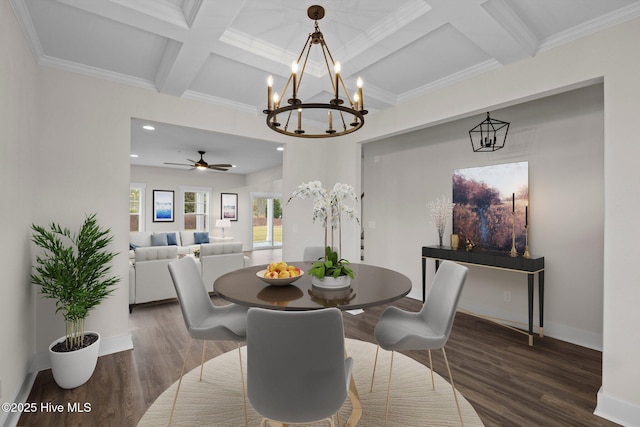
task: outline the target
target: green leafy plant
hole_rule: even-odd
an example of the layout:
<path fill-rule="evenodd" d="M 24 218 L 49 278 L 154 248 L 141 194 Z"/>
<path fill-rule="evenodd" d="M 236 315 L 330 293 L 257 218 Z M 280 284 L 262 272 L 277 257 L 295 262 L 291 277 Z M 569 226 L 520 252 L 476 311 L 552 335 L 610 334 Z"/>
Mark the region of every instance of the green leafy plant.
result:
<path fill-rule="evenodd" d="M 349 276 L 352 280 L 355 276 L 353 271 L 349 266 L 349 261 L 345 259 L 339 259 L 337 251 L 333 251 L 331 247 L 327 246 L 325 250 L 325 255 L 324 259 L 314 263 L 307 273 L 319 279 L 323 279 L 325 277 L 332 277 L 336 278 L 340 276 Z"/>
<path fill-rule="evenodd" d="M 106 249 L 114 238 L 110 235 L 111 229 L 103 229 L 98 224 L 95 213 L 86 218 L 77 235 L 55 223 L 50 223 L 48 229 L 32 224 L 33 233 L 31 240 L 44 251 L 36 257 L 35 273 L 31 274 L 32 283 L 40 286 L 41 295 L 56 300 L 56 313 L 62 312 L 66 325 L 66 338 L 65 343 L 67 351 L 82 348 L 84 340 L 84 323 L 90 311 L 97 306 L 115 290 L 114 286 L 120 281 L 119 277 L 105 278 L 111 269 L 111 262 L 117 254 Z"/>

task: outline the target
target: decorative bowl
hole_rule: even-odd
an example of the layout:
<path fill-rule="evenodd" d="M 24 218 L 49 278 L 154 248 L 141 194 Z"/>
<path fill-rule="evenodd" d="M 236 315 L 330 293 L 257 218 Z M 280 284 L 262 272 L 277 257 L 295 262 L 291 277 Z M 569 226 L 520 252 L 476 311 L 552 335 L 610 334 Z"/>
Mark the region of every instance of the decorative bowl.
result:
<path fill-rule="evenodd" d="M 265 269 L 257 272 L 256 275 L 257 277 L 268 284 L 277 286 L 286 285 L 290 284 L 294 282 L 304 275 L 304 271 L 300 270 L 300 275 L 294 277 L 282 278 L 269 278 L 263 277 L 267 270 Z"/>

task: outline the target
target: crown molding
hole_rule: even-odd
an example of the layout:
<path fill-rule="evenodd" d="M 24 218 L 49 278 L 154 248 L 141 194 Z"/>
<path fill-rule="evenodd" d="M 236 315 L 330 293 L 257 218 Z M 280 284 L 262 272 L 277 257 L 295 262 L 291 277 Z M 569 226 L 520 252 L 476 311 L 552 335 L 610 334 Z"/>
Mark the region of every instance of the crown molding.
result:
<path fill-rule="evenodd" d="M 461 71 L 447 76 L 428 84 L 406 92 L 398 96 L 398 103 L 401 103 L 451 85 L 466 80 L 494 69 L 501 68 L 503 65 L 494 59 L 490 59 Z"/>
<path fill-rule="evenodd" d="M 537 53 L 543 52 L 568 43 L 589 35 L 593 34 L 605 29 L 625 22 L 631 20 L 640 16 L 640 3 L 635 3 L 626 7 L 617 10 L 613 12 L 569 29 L 547 38 L 540 43 Z"/>

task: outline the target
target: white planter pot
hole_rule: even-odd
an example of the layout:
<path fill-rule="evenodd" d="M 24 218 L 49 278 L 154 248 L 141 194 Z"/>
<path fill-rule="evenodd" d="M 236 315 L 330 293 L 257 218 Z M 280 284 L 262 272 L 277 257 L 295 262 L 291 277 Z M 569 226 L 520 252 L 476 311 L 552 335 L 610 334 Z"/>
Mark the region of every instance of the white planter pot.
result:
<path fill-rule="evenodd" d="M 326 277 L 319 279 L 312 275 L 312 285 L 322 289 L 343 289 L 349 287 L 352 279 L 348 276 L 338 276 L 337 278 L 331 277 Z"/>
<path fill-rule="evenodd" d="M 96 367 L 100 344 L 100 336 L 97 332 L 87 331 L 84 334 L 94 334 L 98 336 L 98 340 L 89 346 L 79 350 L 61 353 L 52 351 L 52 349 L 56 344 L 65 340 L 65 336 L 52 343 L 49 348 L 49 352 L 53 376 L 57 384 L 64 389 L 70 389 L 78 387 L 88 381 L 92 375 Z"/>

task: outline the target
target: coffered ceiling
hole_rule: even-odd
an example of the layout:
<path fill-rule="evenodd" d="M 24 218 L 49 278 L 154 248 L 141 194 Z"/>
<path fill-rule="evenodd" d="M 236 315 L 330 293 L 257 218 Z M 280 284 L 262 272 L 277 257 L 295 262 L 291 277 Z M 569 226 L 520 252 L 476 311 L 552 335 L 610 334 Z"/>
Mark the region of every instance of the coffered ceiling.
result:
<path fill-rule="evenodd" d="M 320 4 L 326 9 L 326 16 L 318 24 L 335 59 L 341 62 L 343 79 L 353 89 L 358 76 L 365 80 L 365 107 L 371 112 L 388 109 L 433 90 L 499 67 L 534 56 L 543 51 L 631 19 L 640 15 L 640 1 L 634 0 L 335 0 L 255 0 L 233 1 L 190 0 L 10 0 L 38 63 L 176 96 L 204 101 L 262 116 L 266 101 L 266 79 L 270 74 L 275 78 L 274 89 L 283 87 L 293 62 L 298 56 L 313 25 L 306 12 L 309 5 Z M 305 101 L 327 100 L 331 97 L 325 68 L 320 57 L 310 57 L 300 95 Z M 179 146 L 178 142 L 165 141 L 168 150 L 158 157 L 133 134 L 132 149 L 150 152 L 131 163 L 160 165 L 165 162 L 182 162 L 188 149 L 193 153 L 186 157 L 194 159 L 196 144 Z M 240 169 L 239 160 L 216 156 L 231 137 L 211 133 L 209 145 L 198 148 L 212 154 L 209 163 L 239 163 L 234 173 L 246 173 L 264 168 L 257 165 Z M 257 158 L 272 157 L 277 144 L 245 141 Z"/>

